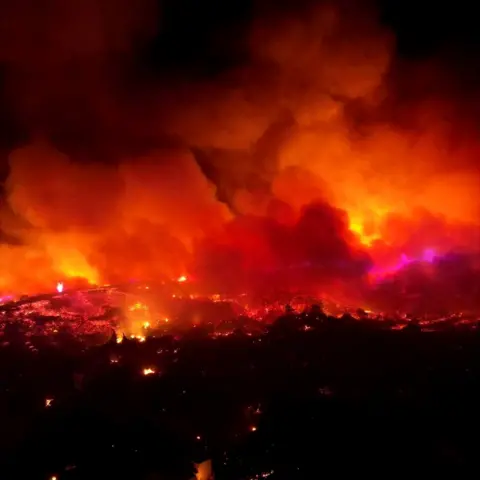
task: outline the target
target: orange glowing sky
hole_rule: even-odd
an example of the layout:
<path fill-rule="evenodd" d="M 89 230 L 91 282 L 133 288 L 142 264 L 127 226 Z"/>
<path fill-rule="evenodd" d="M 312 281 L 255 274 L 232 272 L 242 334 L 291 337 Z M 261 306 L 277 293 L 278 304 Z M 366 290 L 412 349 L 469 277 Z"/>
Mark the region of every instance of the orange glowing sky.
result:
<path fill-rule="evenodd" d="M 54 289 L 57 282 L 80 277 L 92 283 L 108 283 L 122 279 L 181 278 L 198 259 L 198 244 L 206 239 L 225 239 L 225 229 L 240 217 L 249 216 L 275 219 L 280 225 L 296 225 L 306 205 L 322 200 L 338 211 L 338 233 L 344 222 L 350 231 L 342 240 L 354 249 L 365 249 L 375 262 L 392 262 L 406 249 L 434 248 L 440 253 L 455 247 L 476 248 L 480 201 L 476 143 L 465 133 L 463 121 L 455 123 L 454 99 L 437 103 L 428 97 L 401 109 L 409 128 L 388 120 L 385 109 L 397 112 L 397 106 L 389 104 L 392 66 L 395 62 L 395 37 L 381 25 L 370 11 L 324 6 L 274 18 L 258 16 L 249 27 L 245 42 L 249 52 L 247 64 L 214 78 L 145 84 L 133 98 L 118 98 L 117 79 L 104 74 L 105 69 L 95 67 L 84 81 L 67 76 L 68 54 L 74 52 L 95 65 L 109 66 L 112 51 L 131 54 L 131 37 L 140 30 L 149 36 L 148 2 L 123 2 L 121 15 L 111 19 L 108 31 L 113 37 L 91 35 L 86 45 L 71 40 L 68 25 L 81 29 L 89 24 L 92 12 L 82 9 L 81 19 L 65 11 L 59 36 L 70 42 L 47 42 L 44 46 L 16 39 L 12 47 L 15 63 L 56 82 L 12 83 L 12 95 L 19 98 L 15 107 L 31 130 L 31 141 L 8 152 L 10 170 L 6 185 L 6 196 L 0 218 L 2 230 L 18 240 L 17 244 L 0 244 L 0 291 L 21 293 Z M 78 97 L 86 101 L 97 123 L 107 132 L 104 148 L 91 155 L 87 148 L 73 153 L 59 146 L 35 124 L 36 119 L 77 106 Z M 227 240 L 252 253 L 250 265 L 270 256 L 273 241 L 262 232 L 242 240 L 229 236 Z M 141 149 L 119 153 L 110 145 L 128 135 L 140 140 Z M 207 175 L 197 159 L 196 151 L 202 151 L 213 174 Z M 115 162 L 97 156 L 115 150 Z M 283 127 L 274 127 L 284 115 L 289 119 Z M 72 114 L 75 128 L 85 120 Z M 360 120 L 352 112 L 355 106 L 364 113 Z M 26 90 L 35 92 L 36 98 L 21 96 Z M 22 19 L 23 28 L 28 29 L 28 19 Z M 125 21 L 134 12 L 132 25 Z M 173 139 L 166 148 L 163 138 Z"/>

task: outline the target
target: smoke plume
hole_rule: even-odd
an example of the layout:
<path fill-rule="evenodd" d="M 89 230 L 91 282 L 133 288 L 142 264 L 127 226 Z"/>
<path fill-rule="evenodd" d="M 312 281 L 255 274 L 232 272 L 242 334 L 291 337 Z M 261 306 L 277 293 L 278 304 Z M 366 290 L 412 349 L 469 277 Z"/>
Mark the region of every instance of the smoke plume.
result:
<path fill-rule="evenodd" d="M 380 23 L 374 10 L 362 2 L 329 2 L 285 8 L 255 3 L 232 41 L 225 24 L 202 37 L 196 28 L 189 43 L 205 45 L 197 62 L 175 63 L 172 52 L 187 47 L 168 43 L 180 36 L 171 30 L 168 1 L 160 7 L 152 0 L 94 0 L 70 2 L 25 0 L 0 6 L 0 53 L 6 116 L 16 130 L 15 141 L 3 141 L 8 169 L 0 223 L 5 240 L 1 246 L 0 291 L 20 293 L 48 290 L 59 280 L 82 279 L 94 283 L 171 278 L 190 273 L 213 288 L 242 289 L 269 285 L 281 288 L 322 288 L 331 281 L 365 283 L 371 270 L 395 267 L 401 255 L 418 258 L 426 248 L 440 256 L 458 248 L 477 250 L 480 198 L 473 121 L 455 99 L 454 87 L 434 89 L 432 94 L 416 95 L 419 82 L 446 77 L 440 64 L 415 65 L 395 57 L 395 35 Z M 228 38 L 227 45 L 219 45 L 219 38 Z"/>

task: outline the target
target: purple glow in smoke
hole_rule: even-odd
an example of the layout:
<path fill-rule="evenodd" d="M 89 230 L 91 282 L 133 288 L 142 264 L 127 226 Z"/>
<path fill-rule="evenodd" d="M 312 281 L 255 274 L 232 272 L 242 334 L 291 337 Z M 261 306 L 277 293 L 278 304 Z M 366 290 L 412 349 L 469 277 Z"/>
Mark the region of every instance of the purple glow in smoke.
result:
<path fill-rule="evenodd" d="M 434 248 L 426 248 L 420 257 L 410 257 L 406 254 L 402 253 L 399 260 L 397 264 L 388 268 L 384 269 L 380 269 L 375 267 L 370 271 L 370 275 L 377 277 L 381 277 L 390 274 L 392 274 L 400 270 L 413 263 L 432 263 L 437 257 L 436 253 Z"/>

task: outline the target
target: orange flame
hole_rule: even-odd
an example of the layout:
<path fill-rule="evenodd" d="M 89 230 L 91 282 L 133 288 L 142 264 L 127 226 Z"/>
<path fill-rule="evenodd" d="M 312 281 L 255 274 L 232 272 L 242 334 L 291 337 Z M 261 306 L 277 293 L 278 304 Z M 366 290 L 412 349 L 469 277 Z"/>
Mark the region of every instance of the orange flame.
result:
<path fill-rule="evenodd" d="M 257 270 L 272 272 L 305 263 L 298 252 L 314 256 L 320 251 L 346 259 L 369 256 L 378 264 L 389 263 L 406 249 L 434 248 L 440 253 L 453 248 L 477 248 L 480 219 L 480 176 L 476 162 L 480 145 L 474 134 L 477 122 L 463 114 L 463 100 L 450 91 L 403 102 L 392 79 L 396 71 L 403 71 L 400 91 L 410 92 L 409 78 L 415 78 L 413 92 L 433 79 L 441 85 L 442 68 L 396 62 L 394 35 L 378 22 L 374 13 L 335 1 L 285 14 L 259 13 L 242 39 L 251 62 L 208 79 L 138 83 L 138 92 L 121 99 L 125 79 L 102 74 L 113 70 L 111 59 L 126 58 L 129 68 L 140 37 L 150 39 L 155 29 L 149 0 L 125 0 L 113 15 L 104 15 L 105 32 L 96 31 L 85 44 L 77 33 L 97 28 L 78 9 L 49 9 L 42 23 L 46 40 L 42 45 L 24 39 L 30 35 L 0 37 L 9 78 L 18 78 L 18 64 L 28 73 L 20 82 L 11 82 L 14 113 L 33 132 L 79 132 L 88 137 L 86 142 L 74 142 L 68 134 L 55 145 L 37 137 L 30 144 L 10 151 L 5 203 L 0 212 L 1 233 L 16 241 L 0 244 L 0 292 L 20 294 L 50 291 L 60 277 L 72 288 L 74 279 L 95 284 L 166 278 L 188 283 L 186 271 L 198 280 L 197 269 L 214 277 L 207 287 L 225 286 L 227 276 L 255 281 Z M 31 14 L 9 8 L 4 24 L 18 26 L 21 32 L 31 32 Z M 306 222 L 304 212 L 317 201 L 329 207 L 328 215 Z M 69 53 L 97 66 L 85 78 L 85 63 L 72 67 Z M 94 162 L 100 153 L 108 152 L 109 162 Z M 302 244 L 314 236 L 313 246 Z M 146 148 L 146 137 L 155 147 Z"/>

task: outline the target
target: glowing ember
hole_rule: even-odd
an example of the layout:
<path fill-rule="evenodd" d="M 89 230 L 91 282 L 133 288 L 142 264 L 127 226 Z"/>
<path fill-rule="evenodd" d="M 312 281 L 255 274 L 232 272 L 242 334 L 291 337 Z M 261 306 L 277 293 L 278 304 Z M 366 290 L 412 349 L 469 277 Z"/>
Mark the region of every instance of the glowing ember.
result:
<path fill-rule="evenodd" d="M 137 311 L 141 310 L 145 311 L 148 310 L 148 306 L 139 302 L 137 302 L 129 307 L 129 310 L 133 312 L 133 311 Z"/>
<path fill-rule="evenodd" d="M 187 281 L 187 277 L 185 276 L 180 276 L 177 280 L 177 282 L 182 283 Z"/>
<path fill-rule="evenodd" d="M 45 407 L 51 407 L 54 399 L 52 398 L 47 398 L 45 401 Z"/>
<path fill-rule="evenodd" d="M 146 341 L 146 337 L 142 335 L 131 335 L 130 338 L 133 339 L 134 339 L 140 342 L 144 342 Z"/>
<path fill-rule="evenodd" d="M 270 470 L 270 471 L 261 473 L 248 478 L 247 480 L 258 480 L 267 478 L 274 474 L 274 470 Z"/>
<path fill-rule="evenodd" d="M 151 368 L 144 368 L 142 372 L 145 376 L 154 374 L 155 373 L 155 369 Z"/>
<path fill-rule="evenodd" d="M 63 282 L 58 282 L 56 286 L 56 289 L 58 293 L 62 293 L 64 290 L 64 286 Z"/>

